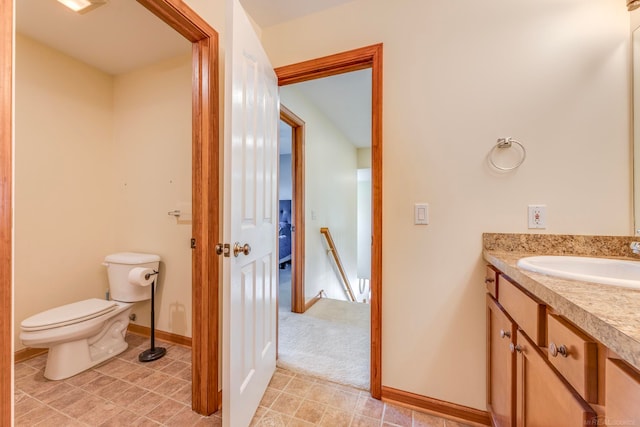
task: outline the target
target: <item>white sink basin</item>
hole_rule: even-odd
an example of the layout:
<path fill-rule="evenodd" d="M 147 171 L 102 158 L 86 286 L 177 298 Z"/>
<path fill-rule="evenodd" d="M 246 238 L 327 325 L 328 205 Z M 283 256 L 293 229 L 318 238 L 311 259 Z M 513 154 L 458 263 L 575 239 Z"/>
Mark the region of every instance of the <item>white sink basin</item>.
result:
<path fill-rule="evenodd" d="M 534 256 L 522 258 L 517 262 L 517 266 L 525 270 L 549 275 L 561 278 L 570 279 L 631 288 L 640 289 L 640 261 L 635 261 L 590 257 L 562 256 Z"/>

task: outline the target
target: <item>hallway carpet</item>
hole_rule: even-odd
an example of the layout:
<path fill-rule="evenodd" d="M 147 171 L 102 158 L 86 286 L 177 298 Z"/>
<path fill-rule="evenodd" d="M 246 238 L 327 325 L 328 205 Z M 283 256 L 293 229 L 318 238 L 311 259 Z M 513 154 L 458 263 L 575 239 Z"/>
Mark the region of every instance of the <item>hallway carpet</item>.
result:
<path fill-rule="evenodd" d="M 369 390 L 370 350 L 370 306 L 366 304 L 356 303 L 323 298 L 303 314 L 298 314 L 280 309 L 279 327 L 278 366 L 291 371 L 325 379 L 341 384 L 353 386 L 365 390 Z"/>

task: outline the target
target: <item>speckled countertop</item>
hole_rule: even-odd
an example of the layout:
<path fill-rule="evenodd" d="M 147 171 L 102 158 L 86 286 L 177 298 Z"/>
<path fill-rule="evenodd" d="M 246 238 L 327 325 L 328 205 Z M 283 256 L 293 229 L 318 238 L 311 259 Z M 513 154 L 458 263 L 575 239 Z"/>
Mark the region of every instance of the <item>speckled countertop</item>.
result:
<path fill-rule="evenodd" d="M 567 280 L 519 269 L 516 265 L 519 258 L 535 255 L 571 255 L 594 256 L 622 258 L 640 261 L 640 257 L 632 255 L 628 243 L 639 238 L 623 236 L 589 236 L 522 234 L 505 234 L 485 233 L 483 237 L 484 259 L 577 326 L 609 348 L 637 369 L 640 369 L 640 290 L 610 286 L 572 280 Z"/>

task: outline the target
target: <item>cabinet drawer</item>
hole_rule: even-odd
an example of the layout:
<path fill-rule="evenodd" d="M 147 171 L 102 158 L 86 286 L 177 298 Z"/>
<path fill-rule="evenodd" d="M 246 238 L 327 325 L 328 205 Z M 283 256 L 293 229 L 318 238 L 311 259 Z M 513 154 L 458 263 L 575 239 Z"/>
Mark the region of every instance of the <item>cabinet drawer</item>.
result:
<path fill-rule="evenodd" d="M 505 310 L 525 333 L 538 345 L 544 346 L 545 342 L 545 305 L 539 303 L 524 292 L 511 282 L 503 275 L 499 275 L 498 283 L 499 293 L 498 300 Z"/>
<path fill-rule="evenodd" d="M 597 403 L 598 399 L 597 374 L 597 344 L 587 336 L 565 320 L 555 315 L 549 315 L 547 319 L 548 341 L 548 358 L 552 364 L 565 378 L 587 402 Z"/>
<path fill-rule="evenodd" d="M 491 265 L 486 267 L 485 279 L 486 291 L 496 299 L 498 298 L 498 289 L 497 285 L 498 281 L 498 272 Z"/>
<path fill-rule="evenodd" d="M 638 420 L 640 420 L 640 385 L 640 374 L 624 362 L 619 360 L 611 359 L 607 359 L 606 363 L 605 386 L 605 417 L 612 423 L 608 425 L 632 425 Z"/>

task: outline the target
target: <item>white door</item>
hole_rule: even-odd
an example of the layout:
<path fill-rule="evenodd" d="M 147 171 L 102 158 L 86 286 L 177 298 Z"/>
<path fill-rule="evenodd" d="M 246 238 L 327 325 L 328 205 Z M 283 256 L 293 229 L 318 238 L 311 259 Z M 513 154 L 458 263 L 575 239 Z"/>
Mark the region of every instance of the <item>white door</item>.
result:
<path fill-rule="evenodd" d="M 279 106 L 277 78 L 253 29 L 238 0 L 227 0 L 226 48 L 225 133 L 224 242 L 231 245 L 230 256 L 224 258 L 223 285 L 223 425 L 237 427 L 248 426 L 274 372 L 276 363 L 277 269 L 276 231 L 277 217 L 277 127 L 279 116 Z M 240 248 L 251 248 L 245 252 L 233 250 L 236 242 Z"/>

